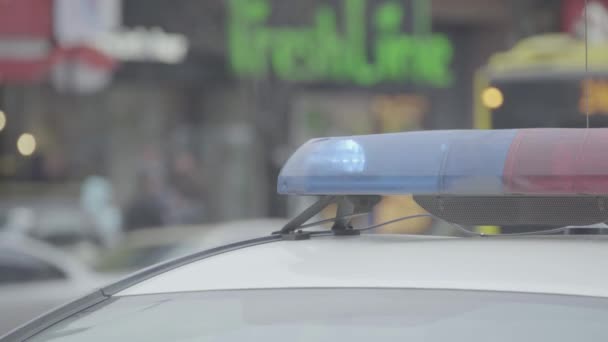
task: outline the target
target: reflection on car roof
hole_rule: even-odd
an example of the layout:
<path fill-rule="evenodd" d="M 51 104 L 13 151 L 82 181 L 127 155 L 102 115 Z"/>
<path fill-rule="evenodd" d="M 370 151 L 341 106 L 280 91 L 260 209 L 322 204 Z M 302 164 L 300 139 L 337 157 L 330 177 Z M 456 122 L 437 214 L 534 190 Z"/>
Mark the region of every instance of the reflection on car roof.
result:
<path fill-rule="evenodd" d="M 232 289 L 348 287 L 353 288 L 379 287 L 403 288 L 456 289 L 525 292 L 608 297 L 608 276 L 598 271 L 595 263 L 588 261 L 608 258 L 608 240 L 602 237 L 576 237 L 478 238 L 469 239 L 380 235 L 364 235 L 360 237 L 316 237 L 306 241 L 280 241 L 262 244 L 215 255 L 166 272 L 119 292 L 118 296 L 174 292 Z"/>

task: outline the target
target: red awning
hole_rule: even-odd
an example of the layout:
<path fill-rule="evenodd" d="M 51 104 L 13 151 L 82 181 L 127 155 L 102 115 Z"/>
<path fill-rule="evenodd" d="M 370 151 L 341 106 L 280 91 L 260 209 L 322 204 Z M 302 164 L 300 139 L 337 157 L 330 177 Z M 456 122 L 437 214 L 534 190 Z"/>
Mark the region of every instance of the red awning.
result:
<path fill-rule="evenodd" d="M 53 0 L 6 0 L 0 2 L 0 37 L 11 36 L 33 38 L 41 38 L 50 39 L 52 36 L 52 16 Z"/>
<path fill-rule="evenodd" d="M 59 63 L 64 62 L 72 62 L 76 61 L 85 63 L 97 69 L 111 71 L 117 66 L 117 62 L 104 54 L 94 49 L 84 46 L 69 48 L 55 48 L 48 56 L 37 59 L 13 59 L 15 58 L 2 59 L 0 55 L 0 83 L 23 83 L 40 82 L 46 79 L 54 66 Z"/>
<path fill-rule="evenodd" d="M 86 46 L 81 46 L 66 48 L 53 46 L 53 0 L 7 0 L 0 2 L 0 83 L 24 83 L 39 82 L 47 79 L 53 67 L 61 62 L 81 62 L 91 66 L 96 69 L 109 71 L 115 68 L 116 63 L 113 59 L 98 51 Z"/>

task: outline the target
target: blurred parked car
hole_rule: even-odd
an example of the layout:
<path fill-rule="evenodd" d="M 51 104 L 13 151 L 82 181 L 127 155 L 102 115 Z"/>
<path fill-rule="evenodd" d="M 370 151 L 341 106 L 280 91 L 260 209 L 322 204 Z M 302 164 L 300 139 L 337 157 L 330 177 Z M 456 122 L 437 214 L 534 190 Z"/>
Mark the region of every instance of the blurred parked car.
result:
<path fill-rule="evenodd" d="M 122 276 L 137 270 L 166 260 L 183 256 L 191 253 L 258 236 L 268 234 L 268 229 L 279 230 L 286 221 L 279 219 L 259 219 L 204 225 L 158 228 L 135 231 L 129 234 L 121 245 L 101 257 L 96 264 L 93 271 L 84 263 L 73 255 L 46 243 L 16 234 L 3 233 L 0 237 L 0 318 L 0 335 L 50 309 L 105 284 L 116 280 Z"/>
<path fill-rule="evenodd" d="M 6 210 L 6 221 L 3 227 L 5 233 L 24 236 L 49 243 L 65 251 L 77 256 L 82 260 L 89 263 L 95 258 L 101 246 L 100 236 L 93 221 L 77 206 L 63 205 L 47 205 L 13 207 Z"/>
<path fill-rule="evenodd" d="M 103 285 L 103 281 L 93 276 L 84 264 L 82 264 L 72 256 L 44 243 L 30 239 L 3 234 L 0 239 L 0 335 L 21 324 L 65 302 L 77 297 L 98 286 Z"/>
<path fill-rule="evenodd" d="M 280 219 L 252 219 L 214 224 L 196 225 L 177 227 L 153 228 L 134 231 L 128 234 L 125 240 L 121 245 L 102 256 L 95 265 L 95 271 L 103 273 L 124 274 L 167 260 L 177 258 L 198 251 L 216 247 L 250 238 L 268 234 L 269 229 L 279 230 L 287 221 Z"/>

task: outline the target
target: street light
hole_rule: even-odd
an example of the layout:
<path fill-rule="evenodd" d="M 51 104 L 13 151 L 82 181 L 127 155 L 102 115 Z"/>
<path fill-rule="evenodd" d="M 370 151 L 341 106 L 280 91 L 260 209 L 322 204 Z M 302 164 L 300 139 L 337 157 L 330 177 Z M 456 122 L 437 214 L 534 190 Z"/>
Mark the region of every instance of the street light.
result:
<path fill-rule="evenodd" d="M 496 109 L 503 105 L 504 99 L 502 92 L 498 88 L 494 87 L 489 87 L 484 89 L 482 93 L 482 101 L 485 106 L 491 109 Z"/>
<path fill-rule="evenodd" d="M 24 156 L 29 156 L 33 154 L 35 152 L 36 148 L 36 141 L 35 137 L 31 134 L 27 133 L 22 133 L 24 134 L 21 134 L 17 141 L 17 148 L 19 153 Z"/>
<path fill-rule="evenodd" d="M 1 131 L 5 128 L 6 124 L 6 114 L 2 111 L 0 109 L 0 131 Z"/>

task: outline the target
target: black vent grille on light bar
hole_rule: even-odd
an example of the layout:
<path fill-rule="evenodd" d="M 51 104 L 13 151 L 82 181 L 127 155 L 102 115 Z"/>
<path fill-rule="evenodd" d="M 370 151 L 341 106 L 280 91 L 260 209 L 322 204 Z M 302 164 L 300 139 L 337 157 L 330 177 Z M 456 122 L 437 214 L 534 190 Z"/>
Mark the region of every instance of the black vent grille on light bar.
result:
<path fill-rule="evenodd" d="M 608 221 L 608 197 L 593 197 L 589 196 L 571 197 L 519 197 L 515 196 L 497 197 L 486 196 L 482 197 L 456 196 L 414 196 L 415 201 L 431 214 L 450 222 L 463 225 L 497 225 L 501 226 L 512 225 L 551 226 L 587 225 Z"/>

